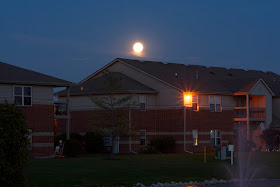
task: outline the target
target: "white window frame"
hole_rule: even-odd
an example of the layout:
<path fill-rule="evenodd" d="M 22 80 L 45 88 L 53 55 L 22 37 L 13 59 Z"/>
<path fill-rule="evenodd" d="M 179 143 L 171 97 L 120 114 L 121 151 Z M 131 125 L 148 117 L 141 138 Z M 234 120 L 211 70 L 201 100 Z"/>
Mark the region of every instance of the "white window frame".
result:
<path fill-rule="evenodd" d="M 192 95 L 192 110 L 194 111 L 198 111 L 198 95 Z M 197 106 L 195 110 L 193 106 L 194 103 L 196 103 L 196 107 Z M 196 98 L 196 102 L 194 102 L 194 98 Z"/>
<path fill-rule="evenodd" d="M 18 106 L 32 106 L 32 86 L 23 86 L 15 85 L 13 88 L 13 93 L 14 105 L 15 103 L 15 98 L 16 96 L 21 97 L 22 97 L 22 104 L 20 105 L 15 105 Z M 30 105 L 24 105 L 24 97 L 30 97 L 31 102 Z M 25 96 L 24 93 L 24 88 L 26 88 L 26 87 L 30 88 L 30 96 Z M 20 87 L 22 90 L 22 94 L 20 95 L 16 95 L 15 92 L 16 87 Z"/>
<path fill-rule="evenodd" d="M 198 129 L 194 129 L 192 130 L 193 142 L 193 146 L 198 146 Z"/>
<path fill-rule="evenodd" d="M 32 131 L 33 130 L 29 129 L 27 130 L 29 134 L 27 135 L 26 136 L 26 137 L 28 140 L 29 141 L 28 150 L 32 150 Z"/>
<path fill-rule="evenodd" d="M 221 144 L 222 140 L 222 136 L 221 132 L 222 134 L 221 130 L 217 129 L 213 129 L 211 130 L 210 131 L 210 143 L 212 147 L 213 146 L 218 146 L 222 145 L 222 142 Z M 212 142 L 211 140 L 214 139 L 214 145 L 211 143 Z M 218 144 L 218 139 L 220 139 L 220 144 Z M 221 136 L 218 136 L 219 135 Z"/>
<path fill-rule="evenodd" d="M 210 95 L 209 98 L 209 103 L 210 111 L 213 112 L 222 112 L 221 100 L 221 96 L 214 95 Z M 211 104 L 214 104 L 214 111 L 211 111 Z M 214 103 L 211 103 L 211 97 L 214 97 Z M 217 107 L 217 105 L 220 105 L 220 107 Z M 219 110 L 216 109 L 220 108 L 219 109 Z"/>
<path fill-rule="evenodd" d="M 112 137 L 110 136 L 107 136 L 103 137 L 103 145 L 105 146 L 109 146 L 107 147 L 112 146 Z"/>
<path fill-rule="evenodd" d="M 140 111 L 146 111 L 146 96 L 139 96 L 139 107 Z M 141 104 L 144 104 L 144 109 L 141 109 Z"/>
<path fill-rule="evenodd" d="M 146 130 L 140 130 L 140 144 L 141 147 L 145 147 L 146 145 Z M 142 144 L 141 145 L 142 141 L 144 141 L 144 144 Z"/>

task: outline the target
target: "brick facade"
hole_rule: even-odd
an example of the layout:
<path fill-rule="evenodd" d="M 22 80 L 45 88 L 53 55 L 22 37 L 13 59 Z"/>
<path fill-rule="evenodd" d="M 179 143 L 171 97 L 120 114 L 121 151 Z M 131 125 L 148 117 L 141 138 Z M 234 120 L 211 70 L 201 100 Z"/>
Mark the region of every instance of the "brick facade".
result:
<path fill-rule="evenodd" d="M 28 128 L 32 130 L 32 143 L 31 156 L 34 157 L 45 157 L 50 156 L 54 154 L 54 144 L 53 146 L 54 138 L 53 134 L 54 130 L 54 110 L 53 105 L 31 105 L 33 106 L 19 107 L 22 109 L 27 121 Z"/>
<path fill-rule="evenodd" d="M 131 145 L 131 150 L 135 152 L 140 152 L 141 149 L 140 144 L 140 136 L 139 134 L 140 130 L 146 130 L 147 134 L 146 136 L 147 144 L 154 137 L 174 137 L 176 141 L 176 145 L 173 152 L 180 153 L 184 153 L 184 112 L 183 108 L 178 109 L 148 109 L 147 111 L 131 110 L 131 123 L 132 131 L 137 134 L 131 137 L 132 144 Z M 204 146 L 210 147 L 210 131 L 216 129 L 223 131 L 222 138 L 222 144 L 227 146 L 228 142 L 233 143 L 234 140 L 233 131 L 234 133 L 233 110 L 227 110 L 220 112 L 210 112 L 209 110 L 193 111 L 187 108 L 186 113 L 186 150 L 195 152 L 202 151 Z M 90 131 L 95 122 L 101 111 L 95 110 L 90 110 L 86 111 L 72 111 L 71 115 L 70 132 L 77 132 L 82 133 Z M 119 153 L 129 153 L 129 137 L 120 137 Z M 66 120 L 58 120 L 58 133 L 62 133 L 66 132 Z M 193 146 L 192 141 L 192 129 L 197 129 L 199 134 L 198 137 L 198 146 Z M 125 111 L 124 115 L 128 120 L 128 111 Z"/>

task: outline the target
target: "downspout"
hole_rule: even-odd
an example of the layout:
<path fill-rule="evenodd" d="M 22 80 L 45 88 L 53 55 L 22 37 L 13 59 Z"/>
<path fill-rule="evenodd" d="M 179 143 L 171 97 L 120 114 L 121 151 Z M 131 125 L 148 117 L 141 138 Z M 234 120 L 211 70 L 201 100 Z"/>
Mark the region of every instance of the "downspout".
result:
<path fill-rule="evenodd" d="M 186 150 L 186 106 L 182 106 L 184 107 L 184 152 L 187 153 L 193 154 L 194 153 Z"/>
<path fill-rule="evenodd" d="M 70 139 L 70 87 L 67 87 L 67 100 L 66 98 L 67 106 L 67 120 L 66 135 L 66 139 Z"/>
<path fill-rule="evenodd" d="M 131 111 L 129 107 L 129 152 L 135 154 L 139 154 L 137 153 L 133 151 L 132 152 L 131 141 Z"/>

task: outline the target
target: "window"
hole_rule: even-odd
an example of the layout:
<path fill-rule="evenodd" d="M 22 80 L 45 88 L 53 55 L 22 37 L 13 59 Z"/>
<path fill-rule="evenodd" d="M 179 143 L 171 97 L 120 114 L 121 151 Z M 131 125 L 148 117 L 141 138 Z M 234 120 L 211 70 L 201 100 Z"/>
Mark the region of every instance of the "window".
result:
<path fill-rule="evenodd" d="M 146 97 L 144 96 L 139 96 L 139 101 L 140 111 L 146 111 Z"/>
<path fill-rule="evenodd" d="M 146 146 L 146 130 L 140 130 L 140 145 L 142 146 Z"/>
<path fill-rule="evenodd" d="M 28 150 L 31 150 L 32 148 L 32 130 L 30 129 L 26 130 L 28 131 L 28 134 L 24 136 L 28 139 L 29 145 L 28 146 Z"/>
<path fill-rule="evenodd" d="M 193 139 L 193 146 L 198 146 L 198 131 L 199 130 L 195 129 L 192 131 Z"/>
<path fill-rule="evenodd" d="M 221 96 L 210 96 L 210 111 L 217 112 L 221 112 Z"/>
<path fill-rule="evenodd" d="M 197 101 L 198 96 L 197 95 L 193 95 L 192 98 L 192 110 L 194 111 L 198 111 L 198 99 Z"/>
<path fill-rule="evenodd" d="M 216 146 L 221 145 L 221 130 L 211 130 L 210 133 L 211 144 L 212 146 Z"/>
<path fill-rule="evenodd" d="M 110 136 L 106 136 L 103 138 L 104 146 L 112 146 L 112 137 Z"/>
<path fill-rule="evenodd" d="M 31 87 L 17 86 L 15 87 L 14 88 L 14 104 L 17 106 L 31 106 L 32 101 L 31 100 Z"/>

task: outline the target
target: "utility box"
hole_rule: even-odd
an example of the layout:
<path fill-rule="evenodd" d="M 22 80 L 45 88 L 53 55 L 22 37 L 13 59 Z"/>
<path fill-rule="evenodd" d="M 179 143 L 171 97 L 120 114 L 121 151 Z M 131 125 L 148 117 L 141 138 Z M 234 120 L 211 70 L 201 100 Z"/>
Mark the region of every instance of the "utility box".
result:
<path fill-rule="evenodd" d="M 234 151 L 234 145 L 228 145 L 228 151 Z"/>
<path fill-rule="evenodd" d="M 228 150 L 230 153 L 231 161 L 231 165 L 233 165 L 233 155 L 234 149 L 234 145 L 228 145 Z"/>
<path fill-rule="evenodd" d="M 221 160 L 226 160 L 227 156 L 227 150 L 226 146 L 222 146 L 221 149 Z"/>

